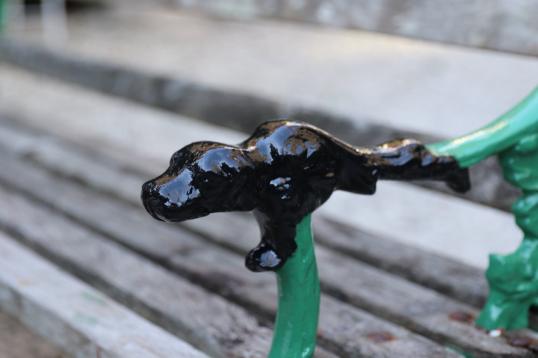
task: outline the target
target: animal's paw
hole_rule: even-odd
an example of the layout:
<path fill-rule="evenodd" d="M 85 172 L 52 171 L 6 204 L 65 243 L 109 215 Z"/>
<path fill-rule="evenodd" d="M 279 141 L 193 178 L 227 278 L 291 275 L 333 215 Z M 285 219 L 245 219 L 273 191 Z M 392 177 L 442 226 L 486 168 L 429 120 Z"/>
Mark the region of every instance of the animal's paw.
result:
<path fill-rule="evenodd" d="M 460 193 L 463 193 L 469 190 L 471 186 L 469 174 L 469 170 L 466 168 L 464 169 L 460 169 L 455 171 L 448 175 L 445 179 L 446 184 L 453 190 Z"/>
<path fill-rule="evenodd" d="M 260 244 L 255 248 L 248 253 L 246 257 L 245 263 L 247 268 L 252 271 L 256 272 L 269 271 L 273 271 L 279 268 L 284 264 L 284 260 L 280 257 L 275 250 L 264 244 Z"/>

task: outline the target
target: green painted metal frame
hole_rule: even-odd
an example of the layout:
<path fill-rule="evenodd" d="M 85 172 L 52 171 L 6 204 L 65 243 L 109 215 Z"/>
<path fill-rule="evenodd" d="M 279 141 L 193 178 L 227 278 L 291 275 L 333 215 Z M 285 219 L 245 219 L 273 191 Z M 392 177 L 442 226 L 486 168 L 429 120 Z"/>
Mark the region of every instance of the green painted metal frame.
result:
<path fill-rule="evenodd" d="M 278 308 L 271 351 L 270 350 L 269 358 L 296 357 L 307 358 L 313 355 L 315 348 L 319 313 L 320 295 L 320 288 L 311 225 L 311 214 L 308 214 L 297 226 L 295 239 L 297 246 L 297 250 L 284 266 L 277 271 L 277 278 L 279 297 Z"/>
<path fill-rule="evenodd" d="M 524 234 L 523 241 L 515 252 L 507 255 L 491 254 L 486 276 L 490 286 L 490 291 L 486 304 L 477 320 L 478 325 L 488 330 L 499 329 L 516 329 L 528 327 L 528 315 L 530 307 L 538 304 L 538 86 L 525 99 L 509 111 L 486 126 L 470 134 L 457 138 L 429 145 L 429 149 L 436 154 L 453 156 L 462 167 L 469 167 L 493 155 L 497 155 L 506 180 L 522 190 L 522 196 L 512 205 L 516 222 Z"/>
<path fill-rule="evenodd" d="M 490 330 L 501 328 L 506 329 L 516 329 L 528 326 L 528 312 L 531 305 L 538 305 L 538 86 L 531 94 L 511 110 L 488 125 L 470 134 L 457 138 L 428 145 L 428 149 L 436 154 L 453 156 L 462 167 L 469 167 L 493 155 L 498 155 L 506 180 L 522 189 L 522 196 L 513 206 L 516 222 L 524 233 L 523 241 L 517 251 L 508 255 L 492 254 L 486 275 L 490 285 L 490 293 L 486 304 L 477 320 L 478 325 Z M 278 310 L 270 358 L 293 357 L 307 358 L 313 355 L 316 342 L 316 335 L 319 313 L 320 291 L 311 227 L 311 215 L 307 215 L 298 225 L 295 240 L 298 246 L 297 251 L 277 273 L 279 296 Z"/>

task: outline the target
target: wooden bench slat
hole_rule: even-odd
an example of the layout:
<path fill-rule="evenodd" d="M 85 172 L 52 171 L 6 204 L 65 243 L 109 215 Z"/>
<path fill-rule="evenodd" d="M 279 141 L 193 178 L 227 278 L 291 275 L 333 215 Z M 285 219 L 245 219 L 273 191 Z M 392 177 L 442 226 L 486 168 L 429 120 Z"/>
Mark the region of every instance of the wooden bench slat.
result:
<path fill-rule="evenodd" d="M 320 266 L 320 274 L 324 288 L 334 295 L 353 304 L 409 327 L 429 337 L 450 343 L 472 352 L 499 354 L 527 354 L 527 351 L 508 346 L 503 340 L 491 337 L 468 324 L 454 321 L 448 316 L 456 312 L 476 314 L 475 310 L 466 305 L 455 302 L 436 293 L 330 251 L 320 247 L 318 251 Z M 58 179 L 46 181 L 42 178 L 33 180 L 29 168 L 23 169 L 21 165 L 10 161 L 5 158 L 0 158 L 3 167 L 10 169 L 0 174 L 1 178 L 12 185 L 21 187 L 67 214 L 91 225 L 124 242 L 134 245 L 148 238 L 147 234 L 139 235 L 149 228 L 153 233 L 161 230 L 162 224 L 149 221 L 145 222 L 142 213 L 133 208 L 130 212 L 128 207 L 123 208 L 117 202 L 110 200 L 105 206 L 99 203 L 105 199 L 91 201 L 95 196 L 88 194 L 83 196 L 83 188 L 70 189 L 69 184 Z M 253 246 L 253 235 L 244 235 L 257 230 L 252 223 L 244 220 L 244 216 L 236 215 L 233 220 L 234 229 L 244 234 L 238 236 L 229 230 L 229 220 L 220 221 L 215 219 L 223 216 L 213 215 L 210 223 L 204 219 L 187 222 L 183 226 L 192 227 L 199 231 L 212 230 L 207 237 L 211 240 L 218 229 L 220 237 L 216 240 L 224 240 L 227 246 L 234 247 L 239 251 L 245 251 Z M 36 190 L 40 183 L 49 189 L 45 191 Z M 105 221 L 113 212 L 117 213 L 112 220 Z M 133 232 L 125 233 L 125 227 L 131 228 Z M 135 199 L 135 193 L 131 193 L 131 203 Z M 82 202 L 86 203 L 88 208 L 79 206 Z M 114 210 L 108 209 L 115 205 L 119 207 Z M 393 297 L 402 298 L 395 302 Z"/>
<path fill-rule="evenodd" d="M 216 246 L 212 246 L 200 238 L 196 238 L 184 231 L 152 221 L 141 209 L 122 204 L 61 179 L 51 177 L 38 170 L 26 167 L 5 157 L 0 157 L 0 163 L 5 169 L 4 175 L 0 174 L 1 181 L 28 192 L 79 221 L 137 250 L 162 261 L 168 266 L 196 281 L 233 299 L 244 306 L 256 311 L 266 318 L 274 313 L 277 300 L 275 283 L 273 275 L 259 275 L 253 274 L 244 268 L 242 256 L 230 253 Z M 342 303 L 324 295 L 322 302 L 320 337 L 321 342 L 345 355 L 356 355 L 389 356 L 401 351 L 402 346 L 414 347 L 413 352 L 419 352 L 425 356 L 443 356 L 452 354 L 445 349 L 404 329 L 378 319 L 365 312 Z M 377 332 L 388 332 L 396 338 L 391 344 L 380 344 L 369 339 L 368 335 Z M 18 222 L 0 210 L 0 225 L 8 226 Z M 65 233 L 67 224 L 59 219 L 49 219 L 46 225 L 61 226 Z M 0 188 L 0 197 L 9 202 L 11 207 L 24 200 L 12 198 L 8 201 Z M 45 191 L 31 189 L 31 187 L 47 187 Z M 27 205 L 17 211 L 32 211 Z M 85 260 L 85 265 L 91 265 L 91 257 Z M 56 248 L 47 246 L 47 250 L 59 250 Z M 35 235 L 35 240 L 45 240 Z M 26 222 L 21 219 L 20 226 Z"/>
<path fill-rule="evenodd" d="M 451 258 L 443 256 L 378 235 L 374 235 L 368 232 L 341 222 L 326 218 L 320 218 L 313 224 L 317 241 L 343 254 L 350 256 L 386 271 L 406 278 L 423 286 L 431 288 L 443 294 L 479 308 L 484 304 L 488 291 L 488 287 L 484 271 Z"/>
<path fill-rule="evenodd" d="M 113 243 L 87 230 L 81 228 L 62 217 L 51 214 L 48 209 L 0 189 L 0 193 L 6 206 L 1 208 L 2 227 L 6 230 L 87 280 L 100 287 L 174 333 L 213 355 L 225 357 L 232 356 L 247 356 L 264 357 L 269 347 L 271 331 L 259 325 L 256 319 L 240 308 L 178 277 Z"/>
<path fill-rule="evenodd" d="M 62 272 L 56 267 L 17 243 L 0 231 L 0 308 L 15 316 L 33 330 L 74 356 L 103 356 L 133 358 L 182 357 L 201 358 L 205 355 L 158 327 L 143 319 L 91 287 Z"/>

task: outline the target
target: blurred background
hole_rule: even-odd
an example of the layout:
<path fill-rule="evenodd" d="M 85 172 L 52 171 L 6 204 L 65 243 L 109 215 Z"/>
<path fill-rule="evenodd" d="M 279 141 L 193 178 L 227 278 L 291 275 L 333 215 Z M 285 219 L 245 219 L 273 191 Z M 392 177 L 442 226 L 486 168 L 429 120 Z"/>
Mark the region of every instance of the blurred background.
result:
<path fill-rule="evenodd" d="M 538 2 L 534 0 L 256 0 L 73 0 L 0 1 L 0 153 L 73 182 L 137 204 L 139 178 L 148 178 L 163 171 L 172 152 L 195 140 L 214 140 L 227 143 L 238 142 L 265 120 L 287 118 L 308 121 L 356 145 L 371 145 L 406 135 L 428 142 L 461 135 L 481 127 L 514 105 L 538 84 Z M 402 183 L 381 183 L 374 198 L 337 193 L 320 210 L 320 215 L 377 235 L 483 270 L 491 252 L 507 253 L 515 249 L 522 238 L 508 210 L 517 193 L 503 182 L 495 162 L 489 162 L 473 172 L 473 191 L 464 198 L 448 195 L 443 186 Z M 84 155 L 123 173 L 127 179 L 109 184 L 100 170 L 83 165 L 78 156 L 56 142 L 81 150 Z M 8 192 L 13 190 L 69 213 L 71 209 L 61 206 L 61 190 L 56 197 L 39 198 L 15 179 L 0 178 L 0 185 Z M 6 213 L 0 220 L 0 229 L 9 229 L 15 220 Z M 256 235 L 247 239 L 254 245 Z M 111 220 L 120 213 L 109 213 Z"/>

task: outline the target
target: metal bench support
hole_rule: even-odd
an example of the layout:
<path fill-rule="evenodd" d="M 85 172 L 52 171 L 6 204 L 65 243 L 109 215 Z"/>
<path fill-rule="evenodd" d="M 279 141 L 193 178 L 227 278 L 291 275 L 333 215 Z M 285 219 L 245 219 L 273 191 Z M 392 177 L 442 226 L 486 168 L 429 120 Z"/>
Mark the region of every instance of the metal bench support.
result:
<path fill-rule="evenodd" d="M 295 254 L 289 259 L 285 265 L 276 272 L 279 296 L 278 308 L 271 351 L 269 355 L 270 358 L 290 357 L 311 357 L 315 351 L 320 299 L 320 288 L 311 227 L 311 217 L 309 213 L 297 226 L 295 240 L 297 247 Z"/>
<path fill-rule="evenodd" d="M 513 204 L 513 211 L 517 225 L 521 228 L 524 234 L 523 241 L 515 252 L 507 255 L 491 254 L 486 276 L 490 286 L 490 292 L 486 304 L 477 320 L 477 324 L 486 329 L 520 329 L 528 326 L 528 313 L 531 306 L 538 304 L 538 87 L 533 92 L 514 108 L 485 127 L 465 136 L 430 145 L 429 149 L 435 153 L 454 157 L 462 167 L 469 167 L 490 156 L 497 155 L 507 181 L 521 189 L 523 195 Z"/>

